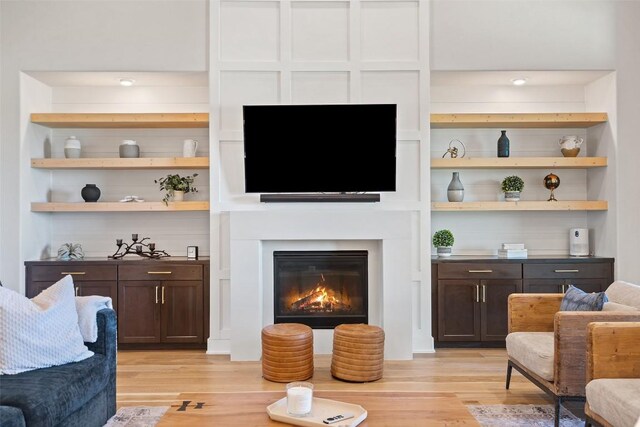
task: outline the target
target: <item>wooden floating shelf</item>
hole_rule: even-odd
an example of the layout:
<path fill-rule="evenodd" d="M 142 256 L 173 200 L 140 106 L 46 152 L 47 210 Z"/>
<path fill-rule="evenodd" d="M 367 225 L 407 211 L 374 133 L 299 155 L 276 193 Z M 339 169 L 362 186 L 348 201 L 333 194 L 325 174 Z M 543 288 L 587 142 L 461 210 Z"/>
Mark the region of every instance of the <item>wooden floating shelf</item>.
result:
<path fill-rule="evenodd" d="M 31 159 L 31 168 L 52 169 L 96 169 L 119 170 L 150 169 L 209 169 L 209 157 L 194 157 L 190 158 L 176 157 L 170 158 L 96 158 L 62 159 L 53 158 L 41 159 Z"/>
<path fill-rule="evenodd" d="M 458 114 L 431 114 L 430 121 L 432 129 L 451 128 L 586 128 L 608 122 L 608 114 L 603 113 L 506 113 L 486 114 L 480 113 Z"/>
<path fill-rule="evenodd" d="M 161 212 L 184 211 L 209 211 L 209 201 L 184 201 L 182 202 L 169 202 L 168 206 L 161 202 L 99 202 L 91 203 L 79 202 L 73 203 L 53 202 L 43 203 L 35 202 L 31 204 L 31 211 L 34 212 Z"/>
<path fill-rule="evenodd" d="M 79 113 L 32 113 L 30 122 L 52 128 L 207 128 L 209 124 L 209 113 Z"/>
<path fill-rule="evenodd" d="M 608 209 L 608 201 L 559 201 L 555 202 L 547 201 L 526 201 L 512 202 L 490 201 L 481 201 L 477 202 L 431 202 L 431 211 L 604 211 Z"/>
<path fill-rule="evenodd" d="M 607 157 L 511 157 L 507 158 L 431 158 L 431 169 L 502 169 L 511 168 L 528 169 L 543 168 L 566 169 L 573 169 L 603 167 L 607 166 Z"/>

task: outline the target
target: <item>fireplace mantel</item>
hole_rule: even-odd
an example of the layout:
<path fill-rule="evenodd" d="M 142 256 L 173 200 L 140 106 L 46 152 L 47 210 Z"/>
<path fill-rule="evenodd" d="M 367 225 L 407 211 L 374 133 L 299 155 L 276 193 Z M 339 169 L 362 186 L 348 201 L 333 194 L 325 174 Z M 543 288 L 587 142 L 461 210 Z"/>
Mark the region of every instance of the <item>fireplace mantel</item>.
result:
<path fill-rule="evenodd" d="M 411 213 L 396 211 L 331 211 L 324 210 L 316 212 L 255 211 L 230 212 L 230 264 L 231 268 L 230 303 L 231 322 L 230 345 L 231 360 L 259 360 L 261 353 L 261 329 L 270 323 L 264 313 L 273 307 L 273 301 L 264 301 L 273 283 L 265 283 L 274 271 L 265 271 L 264 252 L 272 241 L 282 246 L 288 241 L 298 244 L 305 241 L 310 245 L 320 242 L 336 242 L 361 241 L 374 242 L 380 249 L 378 259 L 370 259 L 370 263 L 378 263 L 380 273 L 379 288 L 375 293 L 381 300 L 376 302 L 380 312 L 369 322 L 382 327 L 386 332 L 385 357 L 390 360 L 407 360 L 412 358 L 411 227 Z M 314 339 L 326 339 L 322 332 L 333 332 L 314 330 Z"/>

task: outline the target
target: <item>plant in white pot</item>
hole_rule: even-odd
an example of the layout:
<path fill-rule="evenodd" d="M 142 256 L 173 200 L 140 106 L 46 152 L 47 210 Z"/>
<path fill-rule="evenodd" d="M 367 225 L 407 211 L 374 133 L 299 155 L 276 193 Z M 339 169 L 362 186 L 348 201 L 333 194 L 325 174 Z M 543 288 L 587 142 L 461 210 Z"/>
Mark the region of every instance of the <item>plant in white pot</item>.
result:
<path fill-rule="evenodd" d="M 437 248 L 437 255 L 440 257 L 446 257 L 451 256 L 452 251 L 452 247 L 454 243 L 454 237 L 452 232 L 447 229 L 443 229 L 435 232 L 432 240 L 433 246 Z"/>
<path fill-rule="evenodd" d="M 520 177 L 516 176 L 508 176 L 502 181 L 501 188 L 505 195 L 505 201 L 511 201 L 515 202 L 520 200 L 520 194 L 524 187 L 524 181 Z"/>
<path fill-rule="evenodd" d="M 168 174 L 167 176 L 153 182 L 160 184 L 160 189 L 167 192 L 162 200 L 167 206 L 169 200 L 178 201 L 182 201 L 184 198 L 184 194 L 192 192 L 198 192 L 197 188 L 193 186 L 195 178 L 199 174 L 195 173 L 191 176 L 182 177 L 178 174 Z"/>

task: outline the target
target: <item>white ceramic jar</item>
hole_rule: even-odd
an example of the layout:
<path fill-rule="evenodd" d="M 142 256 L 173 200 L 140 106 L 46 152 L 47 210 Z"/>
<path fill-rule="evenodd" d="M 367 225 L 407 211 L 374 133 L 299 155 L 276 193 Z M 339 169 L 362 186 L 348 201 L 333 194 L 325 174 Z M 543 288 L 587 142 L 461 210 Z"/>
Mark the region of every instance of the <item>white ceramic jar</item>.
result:
<path fill-rule="evenodd" d="M 120 158 L 139 158 L 140 154 L 139 146 L 135 140 L 123 140 L 119 147 L 119 154 Z"/>
<path fill-rule="evenodd" d="M 79 140 L 74 136 L 70 136 L 68 139 L 67 137 L 64 147 L 65 158 L 81 158 L 81 144 Z"/>

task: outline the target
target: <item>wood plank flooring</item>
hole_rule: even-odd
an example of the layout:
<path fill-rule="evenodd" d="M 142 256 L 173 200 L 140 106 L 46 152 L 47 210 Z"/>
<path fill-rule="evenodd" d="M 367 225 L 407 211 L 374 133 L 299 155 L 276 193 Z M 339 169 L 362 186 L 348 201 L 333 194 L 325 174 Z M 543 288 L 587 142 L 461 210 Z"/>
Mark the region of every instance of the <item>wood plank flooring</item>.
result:
<path fill-rule="evenodd" d="M 315 356 L 315 373 L 312 379 L 316 390 L 343 391 L 429 391 L 454 393 L 465 404 L 550 404 L 551 400 L 545 394 L 514 370 L 510 391 L 504 389 L 506 366 L 506 353 L 504 349 L 440 349 L 434 354 L 416 355 L 413 361 L 387 361 L 384 365 L 384 377 L 379 381 L 364 384 L 348 383 L 333 379 L 330 374 L 330 355 Z M 264 380 L 261 376 L 261 362 L 230 362 L 228 356 L 207 355 L 201 350 L 167 351 L 118 351 L 117 406 L 169 406 L 182 393 L 244 391 L 248 392 L 267 391 L 283 391 L 285 385 Z"/>

